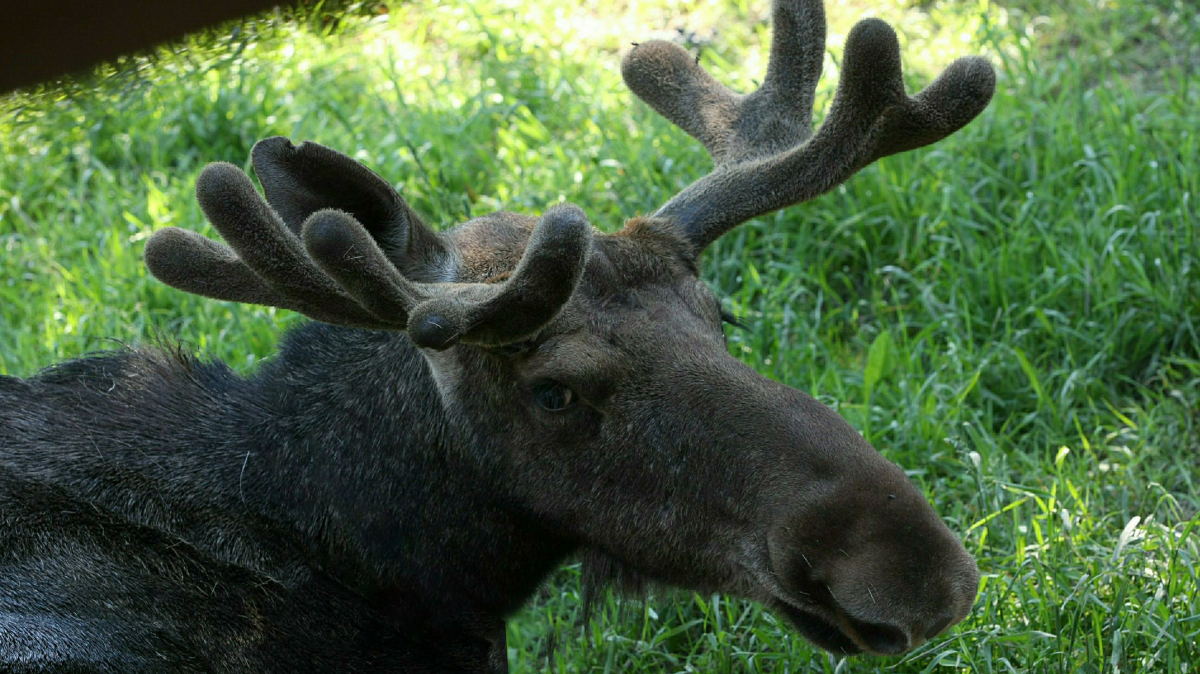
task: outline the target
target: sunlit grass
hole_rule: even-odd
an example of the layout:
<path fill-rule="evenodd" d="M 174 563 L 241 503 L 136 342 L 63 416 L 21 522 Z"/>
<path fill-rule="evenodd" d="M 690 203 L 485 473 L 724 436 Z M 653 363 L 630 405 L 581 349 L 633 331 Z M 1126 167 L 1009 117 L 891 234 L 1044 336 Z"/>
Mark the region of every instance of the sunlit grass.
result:
<path fill-rule="evenodd" d="M 822 91 L 828 101 L 848 26 L 867 13 L 899 26 L 911 85 L 918 87 L 958 54 L 985 53 L 1001 70 L 996 100 L 977 122 L 929 150 L 887 159 L 820 200 L 747 224 L 719 241 L 705 257 L 705 277 L 751 329 L 729 333 L 733 352 L 766 375 L 813 393 L 838 410 L 913 477 L 979 560 L 985 580 L 974 612 L 964 624 L 905 658 L 839 661 L 811 649 L 750 602 L 659 591 L 644 602 L 607 598 L 590 624 L 581 619 L 577 567 L 566 566 L 508 629 L 513 671 L 755 671 L 1188 672 L 1200 666 L 1199 542 L 1194 528 L 1200 493 L 1200 240 L 1197 211 L 1200 119 L 1200 20 L 1180 2 L 972 2 L 890 3 L 829 1 L 830 49 Z M 139 258 L 145 237 L 168 223 L 208 232 L 190 193 L 198 168 L 212 159 L 246 164 L 253 141 L 274 134 L 316 140 L 352 154 L 396 183 L 415 208 L 441 227 L 499 208 L 535 213 L 562 199 L 578 203 L 603 230 L 653 208 L 710 167 L 703 149 L 638 103 L 619 84 L 619 51 L 631 40 L 674 35 L 694 46 L 718 78 L 750 88 L 766 64 L 768 1 L 600 4 L 566 7 L 550 2 L 405 3 L 329 37 L 281 23 L 260 34 L 242 31 L 225 49 L 169 57 L 82 95 L 9 98 L 0 128 L 0 373 L 24 375 L 62 358 L 169 333 L 244 370 L 271 353 L 280 331 L 299 318 L 286 312 L 207 301 L 175 292 L 148 278 Z"/>

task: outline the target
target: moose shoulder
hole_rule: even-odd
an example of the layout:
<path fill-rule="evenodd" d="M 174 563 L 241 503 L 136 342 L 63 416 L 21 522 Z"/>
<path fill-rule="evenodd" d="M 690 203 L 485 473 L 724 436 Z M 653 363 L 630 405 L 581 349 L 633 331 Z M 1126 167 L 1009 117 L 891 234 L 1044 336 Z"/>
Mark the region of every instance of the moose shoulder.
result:
<path fill-rule="evenodd" d="M 574 205 L 555 206 L 537 218 L 498 212 L 438 233 L 423 223 L 387 182 L 347 157 L 318 145 L 273 138 L 258 143 L 251 158 L 266 200 L 239 168 L 218 162 L 196 180 L 204 214 L 230 246 L 173 227 L 154 233 L 145 251 L 151 273 L 169 285 L 212 298 L 290 308 L 315 319 L 288 334 L 277 356 L 249 379 L 169 349 L 128 350 L 67 362 L 27 380 L 0 378 L 0 662 L 7 671 L 335 671 L 504 672 L 504 624 L 557 564 L 578 551 L 656 582 L 753 598 L 770 606 L 813 643 L 837 653 L 902 654 L 965 617 L 979 582 L 974 561 L 910 482 L 841 418 L 806 394 L 766 379 L 728 355 L 719 302 L 698 278 L 700 252 L 742 221 L 822 194 L 877 158 L 934 142 L 968 123 L 990 100 L 995 78 L 986 61 L 962 58 L 915 98 L 903 93 L 896 36 L 882 21 L 864 20 L 849 35 L 833 107 L 814 135 L 810 115 L 824 50 L 824 15 L 820 0 L 777 0 L 770 65 L 761 89 L 744 97 L 725 90 L 672 43 L 642 43 L 622 63 L 631 90 L 709 148 L 716 167 L 649 217 L 633 219 L 615 234 L 596 233 Z"/>

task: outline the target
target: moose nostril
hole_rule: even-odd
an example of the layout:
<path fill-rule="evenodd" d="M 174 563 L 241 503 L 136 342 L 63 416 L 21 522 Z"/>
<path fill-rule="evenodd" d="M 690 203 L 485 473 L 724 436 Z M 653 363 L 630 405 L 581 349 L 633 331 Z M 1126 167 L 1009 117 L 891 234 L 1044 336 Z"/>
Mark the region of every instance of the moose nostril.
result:
<path fill-rule="evenodd" d="M 868 648 L 873 652 L 886 655 L 897 655 L 909 650 L 909 639 L 907 634 L 901 630 L 887 625 L 863 622 L 854 620 L 852 623 L 855 630 Z"/>
<path fill-rule="evenodd" d="M 939 634 L 949 626 L 953 620 L 953 616 L 946 616 L 946 617 L 935 623 L 926 631 L 924 635 L 926 639 L 931 639 Z"/>

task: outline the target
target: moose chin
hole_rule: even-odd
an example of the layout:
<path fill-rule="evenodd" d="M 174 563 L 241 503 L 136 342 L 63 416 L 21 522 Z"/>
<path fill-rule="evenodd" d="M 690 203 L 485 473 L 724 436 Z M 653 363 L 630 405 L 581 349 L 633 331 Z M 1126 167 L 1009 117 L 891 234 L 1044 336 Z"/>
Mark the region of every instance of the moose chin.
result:
<path fill-rule="evenodd" d="M 201 210 L 228 245 L 173 227 L 154 232 L 144 257 L 152 275 L 170 286 L 214 299 L 287 308 L 313 318 L 285 336 L 278 354 L 248 378 L 169 348 L 125 349 L 63 363 L 24 380 L 0 376 L 0 668 L 6 671 L 135 672 L 499 672 L 507 670 L 503 625 L 561 562 L 582 552 L 658 583 L 748 597 L 771 607 L 816 645 L 837 653 L 901 654 L 965 618 L 978 588 L 976 564 L 909 479 L 838 415 L 806 394 L 766 378 L 729 355 L 720 302 L 700 279 L 701 251 L 746 220 L 822 195 L 880 157 L 934 143 L 970 122 L 991 100 L 995 74 L 982 58 L 961 58 L 914 98 L 904 93 L 896 35 L 880 20 L 862 20 L 849 35 L 833 105 L 815 133 L 810 118 L 824 53 L 825 21 L 820 0 L 777 0 L 769 68 L 758 91 L 738 96 L 716 82 L 680 46 L 643 42 L 625 56 L 622 73 L 630 90 L 709 149 L 715 168 L 649 215 L 632 219 L 613 234 L 599 233 L 577 206 L 556 205 L 537 217 L 500 212 L 438 232 L 421 221 L 389 183 L 346 156 L 316 144 L 269 138 L 254 147 L 251 160 L 265 195 L 231 163 L 209 164 L 195 182 Z"/>

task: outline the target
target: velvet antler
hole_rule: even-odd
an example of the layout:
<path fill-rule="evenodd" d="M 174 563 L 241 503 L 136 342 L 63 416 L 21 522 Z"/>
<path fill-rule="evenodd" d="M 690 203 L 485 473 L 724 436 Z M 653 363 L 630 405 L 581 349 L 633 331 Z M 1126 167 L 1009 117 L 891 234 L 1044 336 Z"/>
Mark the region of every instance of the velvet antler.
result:
<path fill-rule="evenodd" d="M 760 89 L 748 95 L 737 95 L 708 75 L 682 47 L 656 40 L 636 46 L 622 61 L 622 75 L 630 89 L 658 112 L 701 142 L 713 158 L 714 170 L 676 195 L 654 214 L 672 223 L 700 250 L 737 225 L 759 215 L 814 198 L 846 180 L 858 170 L 879 158 L 933 143 L 963 127 L 986 107 L 994 91 L 995 75 L 989 63 L 981 57 L 965 57 L 954 62 L 932 84 L 914 97 L 907 96 L 902 82 L 898 40 L 889 25 L 875 18 L 858 22 L 847 38 L 839 83 L 828 115 L 814 136 L 811 125 L 815 89 L 821 72 L 825 42 L 825 21 L 822 0 L 775 0 L 773 11 L 774 35 L 766 77 Z"/>
<path fill-rule="evenodd" d="M 440 349 L 460 342 L 494 347 L 524 339 L 553 318 L 571 295 L 583 271 L 591 239 L 591 228 L 581 210 L 569 204 L 552 208 L 536 223 L 522 258 L 512 276 L 500 283 L 431 283 L 412 280 L 396 266 L 415 266 L 412 257 L 432 257 L 435 263 L 449 258 L 443 241 L 417 218 L 385 181 L 344 155 L 308 142 L 295 148 L 286 139 L 274 138 L 259 142 L 253 153 L 254 163 L 275 210 L 258 194 L 248 176 L 234 165 L 217 162 L 206 167 L 197 179 L 196 192 L 203 212 L 232 248 L 189 231 L 169 227 L 155 233 L 147 243 L 144 260 L 156 278 L 174 287 L 211 298 L 289 308 L 324 322 L 373 329 L 406 330 L 418 346 Z"/>

